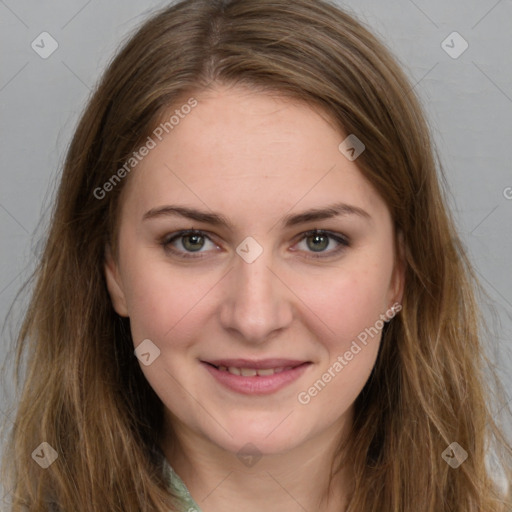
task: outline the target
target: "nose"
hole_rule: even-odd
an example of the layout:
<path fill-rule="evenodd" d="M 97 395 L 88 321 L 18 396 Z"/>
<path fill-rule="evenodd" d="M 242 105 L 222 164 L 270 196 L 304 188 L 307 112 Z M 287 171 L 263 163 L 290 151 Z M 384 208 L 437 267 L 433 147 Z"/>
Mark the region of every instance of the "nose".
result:
<path fill-rule="evenodd" d="M 290 325 L 293 317 L 293 294 L 283 281 L 272 268 L 272 255 L 268 252 L 264 251 L 254 262 L 248 263 L 239 257 L 235 257 L 234 268 L 228 273 L 222 304 L 220 310 L 220 321 L 224 329 L 230 331 L 242 341 L 252 344 L 261 344 Z"/>

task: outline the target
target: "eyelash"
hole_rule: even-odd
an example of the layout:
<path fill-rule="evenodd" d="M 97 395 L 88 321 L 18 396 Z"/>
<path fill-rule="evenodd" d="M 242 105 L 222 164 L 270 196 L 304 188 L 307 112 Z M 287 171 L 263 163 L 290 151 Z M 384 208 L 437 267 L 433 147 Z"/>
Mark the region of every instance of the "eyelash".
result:
<path fill-rule="evenodd" d="M 214 243 L 205 231 L 191 229 L 189 230 L 185 230 L 163 237 L 159 242 L 166 252 L 170 252 L 184 259 L 201 259 L 205 257 L 198 252 L 183 252 L 171 247 L 171 244 L 175 241 L 181 238 L 192 235 L 198 235 L 209 240 Z M 301 242 L 311 236 L 326 236 L 341 245 L 333 251 L 313 253 L 306 258 L 321 259 L 331 257 L 340 253 L 351 245 L 348 238 L 342 235 L 319 229 L 314 229 L 303 233 L 297 243 Z M 192 254 L 199 254 L 197 255 L 192 256 Z"/>

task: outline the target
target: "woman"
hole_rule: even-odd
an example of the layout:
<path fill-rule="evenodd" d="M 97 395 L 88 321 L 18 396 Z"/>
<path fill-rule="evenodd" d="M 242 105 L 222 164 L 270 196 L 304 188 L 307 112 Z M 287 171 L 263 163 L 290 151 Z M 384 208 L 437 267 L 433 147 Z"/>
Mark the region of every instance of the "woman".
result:
<path fill-rule="evenodd" d="M 29 366 L 8 453 L 14 510 L 146 511 L 155 510 L 275 510 L 465 512 L 511 510 L 510 489 L 499 485 L 486 460 L 489 453 L 499 454 L 501 471 L 510 482 L 511 448 L 491 417 L 472 273 L 445 205 L 427 126 L 409 83 L 387 50 L 353 18 L 327 3 L 307 0 L 210 1 L 187 0 L 165 9 L 145 23 L 111 63 L 83 115 L 68 152 L 48 240 L 36 276 L 37 282 L 18 344 L 18 364 L 26 353 Z"/>

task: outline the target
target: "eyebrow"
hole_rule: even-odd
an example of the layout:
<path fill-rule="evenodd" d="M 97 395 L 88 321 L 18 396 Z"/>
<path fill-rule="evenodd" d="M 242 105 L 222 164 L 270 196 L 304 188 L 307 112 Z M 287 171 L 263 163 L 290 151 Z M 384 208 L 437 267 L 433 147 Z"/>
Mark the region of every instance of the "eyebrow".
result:
<path fill-rule="evenodd" d="M 285 216 L 281 222 L 282 226 L 286 228 L 309 222 L 323 220 L 343 216 L 354 215 L 369 221 L 373 220 L 370 214 L 361 208 L 343 203 L 336 203 L 326 207 L 307 210 L 298 214 L 293 214 Z M 233 227 L 227 218 L 220 214 L 207 212 L 192 208 L 180 206 L 167 205 L 160 207 L 154 208 L 146 212 L 143 216 L 143 221 L 160 217 L 179 216 L 196 221 L 210 224 L 214 226 L 232 229 Z"/>

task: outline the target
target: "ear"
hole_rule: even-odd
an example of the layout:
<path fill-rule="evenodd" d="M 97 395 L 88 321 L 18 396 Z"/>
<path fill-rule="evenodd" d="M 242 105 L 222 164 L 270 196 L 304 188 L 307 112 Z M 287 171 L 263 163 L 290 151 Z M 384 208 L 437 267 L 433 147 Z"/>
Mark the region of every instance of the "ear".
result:
<path fill-rule="evenodd" d="M 390 306 L 397 303 L 402 303 L 405 284 L 405 270 L 406 266 L 405 259 L 405 245 L 403 233 L 401 231 L 397 231 L 396 238 L 395 263 L 390 288 Z"/>
<path fill-rule="evenodd" d="M 126 304 L 126 300 L 119 274 L 118 266 L 113 257 L 110 246 L 107 246 L 105 253 L 105 262 L 104 267 L 107 286 L 114 310 L 121 316 L 128 317 L 128 309 Z"/>

